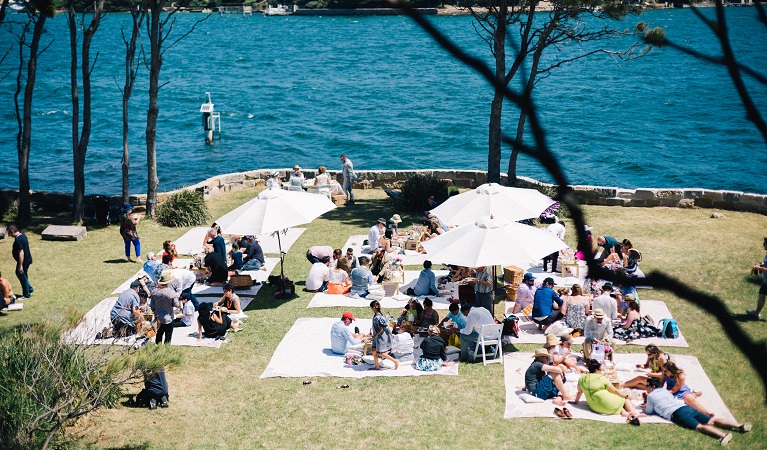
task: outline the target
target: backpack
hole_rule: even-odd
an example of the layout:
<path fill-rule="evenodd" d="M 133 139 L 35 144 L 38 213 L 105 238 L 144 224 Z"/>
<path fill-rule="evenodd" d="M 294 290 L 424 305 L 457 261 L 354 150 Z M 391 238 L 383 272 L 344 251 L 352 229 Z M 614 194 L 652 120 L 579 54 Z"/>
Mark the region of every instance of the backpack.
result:
<path fill-rule="evenodd" d="M 502 322 L 503 326 L 502 335 L 505 336 L 511 336 L 515 338 L 519 338 L 519 319 L 516 315 L 511 315 L 504 318 Z"/>
<path fill-rule="evenodd" d="M 679 332 L 677 322 L 675 319 L 666 318 L 659 321 L 658 326 L 660 330 L 662 338 L 667 339 L 675 339 L 679 337 Z"/>

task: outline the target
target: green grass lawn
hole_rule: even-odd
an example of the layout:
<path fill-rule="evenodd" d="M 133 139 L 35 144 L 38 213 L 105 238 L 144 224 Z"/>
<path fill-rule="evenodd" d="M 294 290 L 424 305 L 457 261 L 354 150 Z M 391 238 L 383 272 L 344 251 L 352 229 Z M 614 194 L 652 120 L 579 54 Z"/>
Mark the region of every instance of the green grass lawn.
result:
<path fill-rule="evenodd" d="M 632 448 L 714 448 L 716 440 L 670 425 L 646 425 L 635 427 L 588 421 L 562 421 L 556 418 L 503 420 L 505 394 L 502 365 L 460 364 L 459 377 L 366 378 L 362 379 L 318 378 L 305 387 L 301 378 L 259 380 L 277 345 L 299 317 L 340 317 L 343 308 L 306 309 L 312 294 L 301 291 L 309 265 L 304 256 L 305 249 L 316 244 L 340 247 L 351 234 L 365 234 L 376 218 L 399 212 L 407 225 L 418 217 L 394 210 L 381 190 L 359 190 L 357 205 L 337 208 L 311 224 L 285 257 L 285 273 L 296 282 L 298 298 L 288 301 L 275 301 L 273 288 L 265 286 L 250 305 L 245 330 L 220 349 L 179 347 L 184 363 L 168 372 L 172 406 L 154 411 L 122 407 L 96 412 L 68 430 L 83 448 L 345 448 L 375 446 L 430 448 L 589 448 L 594 446 Z M 748 274 L 749 266 L 765 257 L 760 244 L 767 233 L 767 216 L 726 211 L 724 219 L 709 218 L 713 210 L 661 208 L 584 207 L 589 221 L 597 233 L 630 239 L 643 254 L 643 271 L 663 270 L 692 285 L 723 298 L 734 315 L 754 307 L 758 285 Z M 74 309 L 84 313 L 134 273 L 139 266 L 124 261 L 122 240 L 116 226 L 89 229 L 88 237 L 78 242 L 51 242 L 39 240 L 45 223 L 27 231 L 35 261 L 29 274 L 36 291 L 23 310 L 0 318 L 0 332 Z M 765 448 L 767 444 L 767 416 L 762 382 L 746 361 L 722 333 L 715 319 L 667 292 L 643 290 L 641 298 L 664 300 L 674 315 L 691 348 L 669 350 L 673 353 L 696 355 L 736 418 L 755 423 L 753 432 L 735 436 L 731 448 Z M 139 224 L 143 253 L 160 250 L 163 240 L 179 238 L 187 229 L 167 229 L 147 219 Z M 214 217 L 219 217 L 253 197 L 255 190 L 226 193 L 208 202 Z M 0 240 L 0 270 L 18 290 L 11 257 L 11 239 Z M 763 342 L 767 334 L 767 322 L 741 322 L 751 337 Z M 368 308 L 355 308 L 354 315 L 370 317 Z M 533 351 L 532 344 L 506 350 Z M 644 350 L 636 346 L 619 348 L 620 352 Z M 567 239 L 572 245 L 575 234 L 570 226 Z M 350 389 L 338 390 L 340 384 L 350 384 Z"/>

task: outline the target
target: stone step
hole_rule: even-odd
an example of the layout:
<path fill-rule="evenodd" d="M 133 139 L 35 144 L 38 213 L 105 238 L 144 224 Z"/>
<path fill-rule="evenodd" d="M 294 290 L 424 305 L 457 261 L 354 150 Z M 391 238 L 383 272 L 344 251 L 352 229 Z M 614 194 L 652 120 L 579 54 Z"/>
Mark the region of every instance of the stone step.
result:
<path fill-rule="evenodd" d="M 88 234 L 85 226 L 71 226 L 49 225 L 42 233 L 42 240 L 65 241 L 76 241 L 83 238 Z"/>

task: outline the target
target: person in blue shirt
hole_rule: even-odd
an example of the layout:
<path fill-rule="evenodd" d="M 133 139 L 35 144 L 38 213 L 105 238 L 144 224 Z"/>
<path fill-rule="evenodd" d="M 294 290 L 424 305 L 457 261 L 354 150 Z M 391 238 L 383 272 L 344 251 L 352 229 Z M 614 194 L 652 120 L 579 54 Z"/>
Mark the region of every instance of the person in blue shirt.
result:
<path fill-rule="evenodd" d="M 747 423 L 740 424 L 726 419 L 712 417 L 699 411 L 691 406 L 687 405 L 681 400 L 676 399 L 669 391 L 661 387 L 662 380 L 654 378 L 649 378 L 646 386 L 647 400 L 645 410 L 648 415 L 655 414 L 684 428 L 690 429 L 717 438 L 721 445 L 726 445 L 732 438 L 732 434 L 723 432 L 719 428 L 730 430 L 735 430 L 745 433 L 751 430 L 753 424 Z"/>
<path fill-rule="evenodd" d="M 331 345 L 331 349 L 333 353 L 345 355 L 350 352 L 361 354 L 364 334 L 358 333 L 352 333 L 349 327 L 355 319 L 352 313 L 347 311 L 343 313 L 341 320 L 334 323 L 330 331 Z"/>
<path fill-rule="evenodd" d="M 427 260 L 423 264 L 424 269 L 420 272 L 418 280 L 413 288 L 409 288 L 406 292 L 407 295 L 423 296 L 428 295 L 432 295 L 439 296 L 436 277 L 434 273 L 431 269 L 432 265 L 431 261 Z"/>
<path fill-rule="evenodd" d="M 356 295 L 365 298 L 368 294 L 368 286 L 374 284 L 375 280 L 373 275 L 369 268 L 370 260 L 367 256 L 363 256 L 359 258 L 359 266 L 351 271 L 350 277 L 352 281 L 352 286 L 350 292 L 352 296 Z"/>
<path fill-rule="evenodd" d="M 556 293 L 553 289 L 554 281 L 552 277 L 547 277 L 540 288 L 536 290 L 534 297 L 533 309 L 531 315 L 534 322 L 539 325 L 539 329 L 544 330 L 555 321 L 560 320 L 563 316 L 559 309 L 554 310 L 553 303 L 556 303 L 560 308 L 564 302 Z"/>

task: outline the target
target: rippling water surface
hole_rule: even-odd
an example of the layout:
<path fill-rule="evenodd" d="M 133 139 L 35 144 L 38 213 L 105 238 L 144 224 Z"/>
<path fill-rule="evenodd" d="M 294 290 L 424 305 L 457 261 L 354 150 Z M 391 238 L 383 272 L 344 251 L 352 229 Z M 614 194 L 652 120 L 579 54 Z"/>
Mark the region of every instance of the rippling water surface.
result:
<path fill-rule="evenodd" d="M 406 17 L 244 17 L 213 16 L 166 53 L 163 65 L 157 152 L 161 191 L 197 182 L 215 174 L 266 167 L 302 166 L 340 168 L 339 154 L 346 153 L 359 169 L 467 168 L 486 169 L 490 88 L 477 75 L 450 57 Z M 726 72 L 669 49 L 656 49 L 643 59 L 617 64 L 606 58 L 594 58 L 564 67 L 538 85 L 535 97 L 550 145 L 566 169 L 572 183 L 635 187 L 698 187 L 767 193 L 765 143 L 747 120 Z M 65 16 L 50 20 L 46 39 L 54 41 L 40 61 L 34 104 L 33 143 L 30 165 L 32 190 L 72 191 L 68 43 Z M 95 120 L 87 158 L 87 193 L 119 194 L 121 183 L 121 93 L 124 51 L 119 29 L 130 20 L 126 14 L 110 14 L 96 35 L 92 50 L 100 52 L 94 72 L 93 108 Z M 753 8 L 729 8 L 733 43 L 742 62 L 767 72 L 767 32 L 757 24 Z M 0 81 L 0 188 L 17 188 L 16 130 L 12 102 L 15 74 Z M 717 53 L 709 34 L 688 9 L 645 12 L 640 20 L 665 28 L 670 39 L 709 53 Z M 131 192 L 146 192 L 145 131 L 147 71 L 142 71 L 131 102 Z M 473 30 L 471 17 L 433 17 L 434 24 L 472 54 L 489 61 L 489 49 Z M 222 112 L 223 138 L 211 146 L 204 143 L 199 110 L 206 91 L 211 91 L 217 110 Z M 543 170 L 530 159 L 521 158 L 519 174 L 548 180 Z M 755 100 L 767 114 L 767 88 L 748 81 Z M 513 135 L 516 121 L 512 105 L 505 106 L 505 131 Z M 178 15 L 177 31 L 191 25 L 200 15 Z M 12 53 L 0 67 L 0 76 L 16 64 Z M 504 149 L 502 167 L 505 173 L 509 151 Z M 10 45 L 11 37 L 5 33 L 0 46 Z"/>

